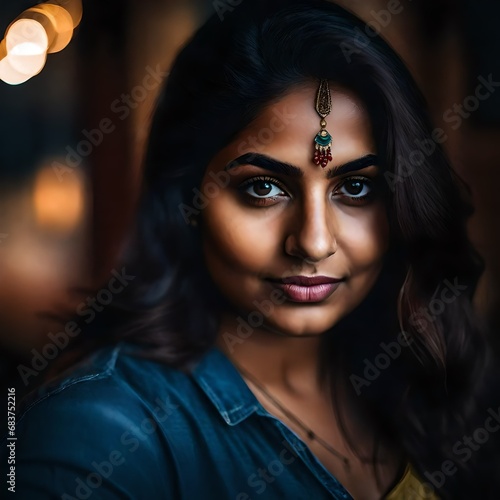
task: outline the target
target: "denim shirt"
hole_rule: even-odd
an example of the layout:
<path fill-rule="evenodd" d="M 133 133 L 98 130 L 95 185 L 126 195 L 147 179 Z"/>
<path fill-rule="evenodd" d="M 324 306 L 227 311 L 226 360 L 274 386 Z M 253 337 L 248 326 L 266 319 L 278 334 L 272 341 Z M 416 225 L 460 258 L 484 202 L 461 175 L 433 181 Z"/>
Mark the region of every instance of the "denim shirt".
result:
<path fill-rule="evenodd" d="M 103 348 L 77 367 L 26 397 L 17 422 L 15 459 L 16 475 L 16 498 L 33 500 L 58 499 L 92 499 L 257 500 L 290 499 L 294 500 L 351 499 L 350 495 L 335 478 L 315 457 L 296 433 L 263 408 L 227 356 L 216 345 L 203 355 L 190 374 L 161 363 L 134 357 L 132 344 L 122 343 L 114 347 Z M 3 464 L 7 463 L 5 438 L 0 451 Z"/>

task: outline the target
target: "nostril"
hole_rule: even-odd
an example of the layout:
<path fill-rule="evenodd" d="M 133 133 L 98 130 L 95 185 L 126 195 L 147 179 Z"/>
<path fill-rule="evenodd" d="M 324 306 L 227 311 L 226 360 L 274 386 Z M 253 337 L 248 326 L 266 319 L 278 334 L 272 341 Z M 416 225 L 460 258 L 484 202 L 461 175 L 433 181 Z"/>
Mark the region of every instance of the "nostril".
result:
<path fill-rule="evenodd" d="M 328 238 L 321 241 L 316 238 L 298 238 L 293 235 L 289 235 L 285 242 L 285 250 L 288 255 L 300 258 L 307 263 L 316 263 L 334 255 L 337 250 L 337 245 L 334 238 Z"/>

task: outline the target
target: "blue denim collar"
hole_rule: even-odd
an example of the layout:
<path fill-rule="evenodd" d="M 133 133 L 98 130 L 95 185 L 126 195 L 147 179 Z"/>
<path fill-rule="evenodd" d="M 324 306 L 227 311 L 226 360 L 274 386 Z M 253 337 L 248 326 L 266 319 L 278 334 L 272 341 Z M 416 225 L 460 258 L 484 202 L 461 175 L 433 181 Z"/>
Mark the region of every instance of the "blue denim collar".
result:
<path fill-rule="evenodd" d="M 192 371 L 191 375 L 215 406 L 227 424 L 235 425 L 241 422 L 256 411 L 260 414 L 267 413 L 260 404 L 228 357 L 222 352 L 218 346 L 214 345 L 210 350 L 206 352 Z"/>

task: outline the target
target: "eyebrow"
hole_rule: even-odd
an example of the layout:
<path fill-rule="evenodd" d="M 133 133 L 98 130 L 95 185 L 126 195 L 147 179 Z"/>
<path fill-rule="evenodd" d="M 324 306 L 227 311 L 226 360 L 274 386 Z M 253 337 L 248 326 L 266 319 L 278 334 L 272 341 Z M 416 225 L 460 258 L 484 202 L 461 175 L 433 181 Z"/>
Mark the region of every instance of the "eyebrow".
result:
<path fill-rule="evenodd" d="M 304 171 L 294 165 L 280 161 L 266 155 L 258 153 L 246 153 L 227 164 L 224 170 L 227 171 L 242 165 L 252 165 L 277 173 L 286 175 L 292 177 L 303 177 Z M 369 154 L 364 156 L 327 170 L 326 171 L 326 178 L 328 179 L 378 164 L 378 157 L 374 154 Z"/>

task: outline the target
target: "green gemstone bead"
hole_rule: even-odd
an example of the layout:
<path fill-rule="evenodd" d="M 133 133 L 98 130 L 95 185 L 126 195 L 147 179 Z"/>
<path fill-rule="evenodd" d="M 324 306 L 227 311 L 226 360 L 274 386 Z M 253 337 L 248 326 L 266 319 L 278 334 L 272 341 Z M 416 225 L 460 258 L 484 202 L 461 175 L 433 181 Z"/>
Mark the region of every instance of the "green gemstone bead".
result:
<path fill-rule="evenodd" d="M 331 135 L 328 132 L 327 135 L 323 136 L 320 133 L 316 135 L 315 141 L 318 145 L 326 147 L 327 146 L 331 143 L 332 139 Z"/>

